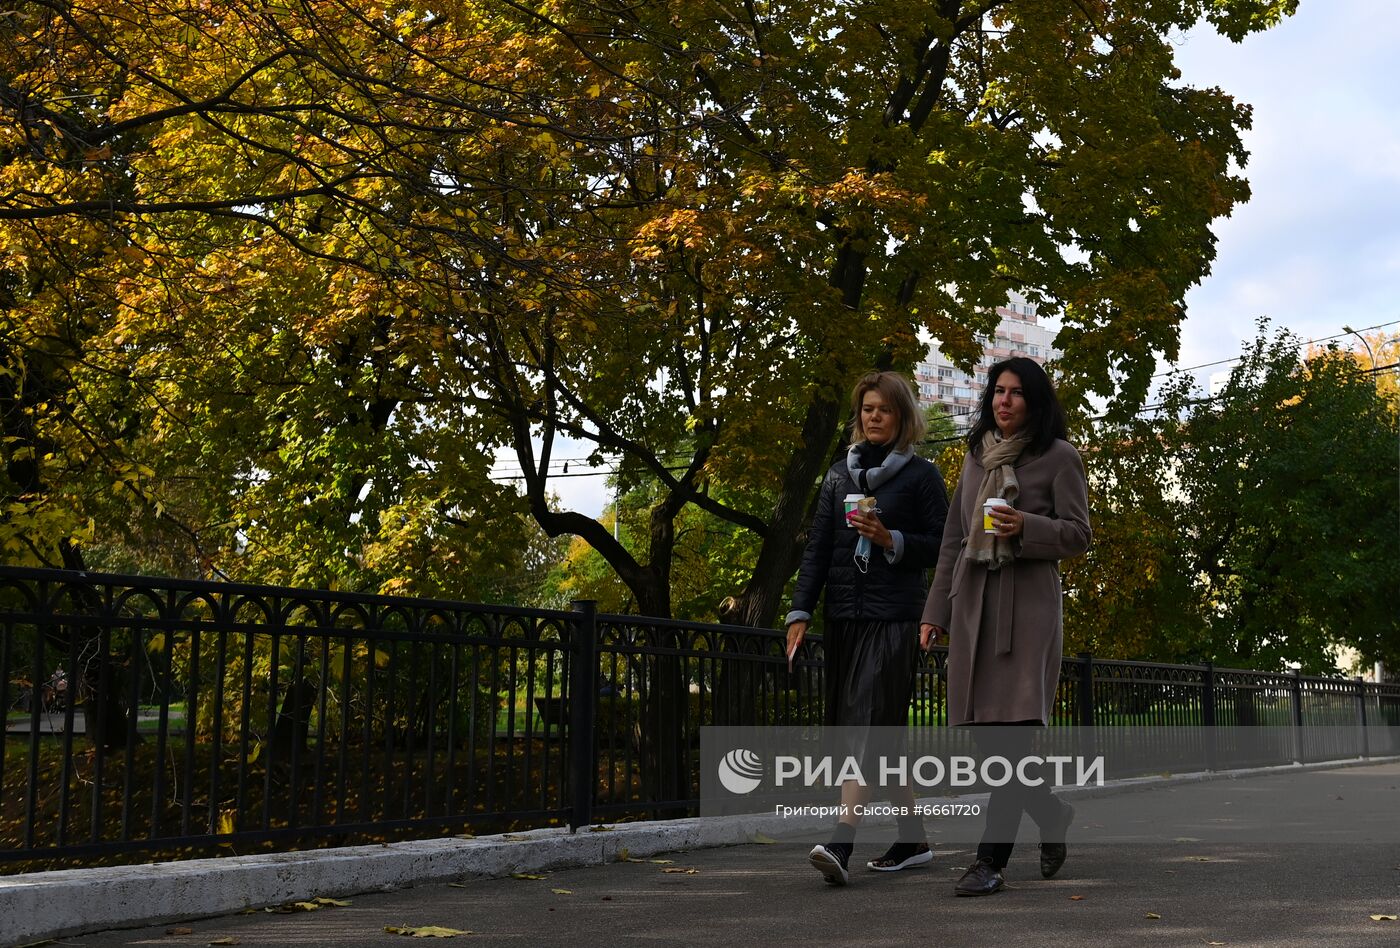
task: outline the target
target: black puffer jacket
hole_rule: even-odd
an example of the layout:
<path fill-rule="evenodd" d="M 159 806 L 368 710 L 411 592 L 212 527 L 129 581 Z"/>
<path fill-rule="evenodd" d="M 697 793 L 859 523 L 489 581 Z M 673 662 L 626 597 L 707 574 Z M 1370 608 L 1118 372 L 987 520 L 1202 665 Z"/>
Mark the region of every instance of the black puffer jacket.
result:
<path fill-rule="evenodd" d="M 937 466 L 915 455 L 885 483 L 869 493 L 876 497 L 879 518 L 890 531 L 899 531 L 903 537 L 903 552 L 899 563 L 890 564 L 884 548 L 872 546 L 868 573 L 859 572 L 853 559 L 859 532 L 845 523 L 842 499 L 849 493 L 863 493 L 852 478 L 844 457 L 825 476 L 810 531 L 793 600 L 793 610 L 814 614 L 822 588 L 826 589 L 826 614 L 829 618 L 916 622 L 921 615 L 926 597 L 925 573 L 936 564 L 948 507 L 946 488 Z"/>

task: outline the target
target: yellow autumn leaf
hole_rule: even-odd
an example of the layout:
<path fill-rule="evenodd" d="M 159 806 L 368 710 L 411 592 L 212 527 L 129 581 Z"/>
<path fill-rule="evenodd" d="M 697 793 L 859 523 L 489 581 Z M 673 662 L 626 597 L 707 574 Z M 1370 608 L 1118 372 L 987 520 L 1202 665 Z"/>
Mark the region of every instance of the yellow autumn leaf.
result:
<path fill-rule="evenodd" d="M 529 873 L 518 872 L 516 873 L 512 873 L 510 877 L 514 879 L 535 881 L 544 880 L 548 877 L 545 875 Z"/>
<path fill-rule="evenodd" d="M 384 930 L 389 933 L 413 937 L 428 937 L 449 938 L 461 935 L 469 935 L 473 933 L 468 930 L 461 930 L 440 926 L 386 926 Z"/>
<path fill-rule="evenodd" d="M 1159 919 L 1163 917 L 1156 913 L 1149 912 L 1145 914 L 1145 918 L 1150 919 Z"/>
<path fill-rule="evenodd" d="M 573 894 L 572 890 L 563 888 L 554 888 L 550 890 L 553 894 L 562 895 L 569 895 Z"/>
<path fill-rule="evenodd" d="M 1395 921 L 1400 920 L 1400 916 L 1392 914 L 1370 914 L 1370 919 L 1374 921 Z"/>
<path fill-rule="evenodd" d="M 778 841 L 774 838 L 762 833 L 755 833 L 750 838 L 751 843 L 768 845 L 777 843 Z"/>
<path fill-rule="evenodd" d="M 338 906 L 342 907 L 351 905 L 350 900 L 342 900 L 326 897 L 315 897 L 313 901 L 322 906 Z"/>
<path fill-rule="evenodd" d="M 207 942 L 209 946 L 220 946 L 237 945 L 241 943 L 231 936 L 223 936 Z"/>

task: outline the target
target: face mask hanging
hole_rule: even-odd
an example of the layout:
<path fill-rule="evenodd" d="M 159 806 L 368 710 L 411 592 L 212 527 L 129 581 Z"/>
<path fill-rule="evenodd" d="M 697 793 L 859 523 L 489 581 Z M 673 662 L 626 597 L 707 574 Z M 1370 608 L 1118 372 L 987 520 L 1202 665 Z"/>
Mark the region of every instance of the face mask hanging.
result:
<path fill-rule="evenodd" d="M 854 561 L 858 570 L 863 573 L 867 573 L 868 571 L 871 552 L 871 543 L 868 537 L 861 536 L 857 543 L 854 555 Z"/>
<path fill-rule="evenodd" d="M 854 561 L 857 569 L 862 573 L 868 573 L 870 557 L 872 550 L 872 545 L 869 538 L 862 536 L 858 539 L 854 555 Z M 876 505 L 876 498 L 869 496 L 865 496 L 856 501 L 855 507 L 862 514 L 880 513 L 879 509 Z"/>

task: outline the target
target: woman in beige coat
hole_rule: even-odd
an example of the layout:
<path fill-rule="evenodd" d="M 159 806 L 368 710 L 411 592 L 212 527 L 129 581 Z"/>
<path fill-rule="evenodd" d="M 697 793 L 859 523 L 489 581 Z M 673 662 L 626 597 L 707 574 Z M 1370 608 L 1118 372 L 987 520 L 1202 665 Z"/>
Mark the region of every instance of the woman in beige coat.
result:
<path fill-rule="evenodd" d="M 970 449 L 948 513 L 935 576 L 921 621 L 921 643 L 926 649 L 935 637 L 950 635 L 947 677 L 949 725 L 1021 725 L 975 729 L 979 750 L 1015 759 L 1029 754 L 1035 726 L 1047 725 L 1058 684 L 1062 649 L 1062 600 L 1058 561 L 1086 552 L 1090 541 L 1086 478 L 1080 456 L 1067 440 L 1065 417 L 1043 368 L 1027 358 L 1013 358 L 991 366 L 977 421 L 969 433 Z M 1041 828 L 1041 872 L 1048 879 L 1065 859 L 1064 837 L 1074 810 L 1053 798 L 1048 781 L 1030 788 L 1014 780 L 991 792 L 979 856 L 956 886 L 957 895 L 988 895 L 1000 889 L 1022 812 L 1028 812 Z M 988 498 L 1005 500 L 990 509 L 990 532 L 984 532 L 984 505 Z"/>

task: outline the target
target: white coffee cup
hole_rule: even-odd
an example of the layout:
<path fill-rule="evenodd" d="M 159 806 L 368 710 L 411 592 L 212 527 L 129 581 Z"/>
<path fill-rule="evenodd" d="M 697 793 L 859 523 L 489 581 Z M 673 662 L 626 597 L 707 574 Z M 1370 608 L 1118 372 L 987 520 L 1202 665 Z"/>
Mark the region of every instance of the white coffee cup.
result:
<path fill-rule="evenodd" d="M 850 515 L 858 510 L 858 504 L 864 498 L 864 494 L 854 493 L 849 493 L 843 499 L 843 506 L 846 526 L 851 529 L 854 526 L 850 519 Z"/>
<path fill-rule="evenodd" d="M 983 509 L 983 534 L 995 534 L 997 531 L 997 527 L 992 515 L 992 511 L 994 507 L 1003 506 L 1009 506 L 1006 499 L 998 497 L 990 497 L 984 502 Z"/>

